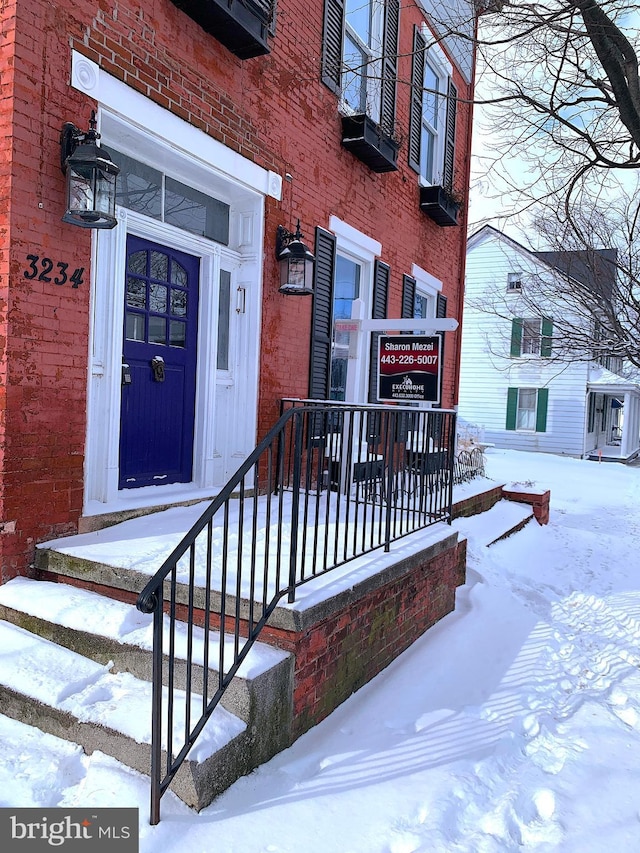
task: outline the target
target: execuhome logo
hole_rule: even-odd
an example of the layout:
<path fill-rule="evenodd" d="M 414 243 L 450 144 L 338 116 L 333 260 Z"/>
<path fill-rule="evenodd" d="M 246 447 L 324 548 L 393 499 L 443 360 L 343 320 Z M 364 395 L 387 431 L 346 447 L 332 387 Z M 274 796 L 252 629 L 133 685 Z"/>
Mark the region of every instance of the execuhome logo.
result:
<path fill-rule="evenodd" d="M 36 853 L 54 848 L 75 853 L 79 851 L 95 853 L 138 853 L 138 808 L 66 809 L 2 808 L 0 812 L 0 849 L 4 852 Z"/>

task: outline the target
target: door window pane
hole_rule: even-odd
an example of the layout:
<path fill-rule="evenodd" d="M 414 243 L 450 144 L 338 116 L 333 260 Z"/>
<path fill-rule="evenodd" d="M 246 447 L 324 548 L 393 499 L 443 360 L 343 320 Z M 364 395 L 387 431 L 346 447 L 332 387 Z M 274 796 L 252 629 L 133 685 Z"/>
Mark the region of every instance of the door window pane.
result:
<path fill-rule="evenodd" d="M 187 310 L 187 292 L 173 288 L 171 290 L 171 307 L 170 311 L 173 316 L 186 316 Z"/>
<path fill-rule="evenodd" d="M 171 320 L 169 325 L 170 327 L 170 346 L 179 347 L 185 347 L 186 343 L 186 323 L 175 320 Z"/>
<path fill-rule="evenodd" d="M 149 316 L 149 335 L 148 342 L 151 343 L 161 344 L 166 345 L 166 319 L 162 317 Z"/>
<path fill-rule="evenodd" d="M 168 258 L 166 254 L 152 250 L 150 260 L 150 276 L 164 282 L 168 281 Z"/>
<path fill-rule="evenodd" d="M 145 341 L 145 319 L 143 315 L 136 314 L 131 312 L 127 312 L 126 317 L 126 337 L 128 340 L 139 341 Z"/>
<path fill-rule="evenodd" d="M 171 283 L 185 287 L 186 287 L 188 280 L 187 273 L 183 266 L 174 260 L 171 265 Z"/>
<path fill-rule="evenodd" d="M 127 267 L 128 271 L 140 275 L 146 275 L 147 251 L 138 251 L 133 253 L 128 257 Z"/>
<path fill-rule="evenodd" d="M 230 308 L 231 272 L 221 269 L 220 274 L 219 298 L 218 321 L 217 362 L 217 368 L 221 370 L 229 370 L 230 319 Z"/>
<path fill-rule="evenodd" d="M 145 309 L 146 305 L 146 287 L 145 282 L 134 278 L 128 278 L 127 281 L 126 298 L 126 302 L 128 306 Z"/>
<path fill-rule="evenodd" d="M 163 285 L 151 284 L 150 286 L 149 309 L 154 312 L 165 313 L 167 310 L 167 287 Z"/>

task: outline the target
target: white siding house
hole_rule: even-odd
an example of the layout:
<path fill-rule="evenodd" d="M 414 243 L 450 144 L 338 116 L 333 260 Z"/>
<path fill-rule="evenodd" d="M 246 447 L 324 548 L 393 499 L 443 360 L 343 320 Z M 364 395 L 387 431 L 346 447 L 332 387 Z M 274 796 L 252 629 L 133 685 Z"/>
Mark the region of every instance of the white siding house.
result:
<path fill-rule="evenodd" d="M 522 293 L 528 281 L 555 273 L 548 256 L 538 256 L 491 226 L 485 226 L 468 240 L 465 300 L 462 340 L 459 409 L 461 419 L 479 429 L 484 442 L 503 448 L 570 455 L 630 459 L 640 450 L 640 386 L 590 360 L 563 360 L 559 356 L 559 332 L 554 333 L 553 305 L 543 312 L 549 316 L 535 318 Z"/>

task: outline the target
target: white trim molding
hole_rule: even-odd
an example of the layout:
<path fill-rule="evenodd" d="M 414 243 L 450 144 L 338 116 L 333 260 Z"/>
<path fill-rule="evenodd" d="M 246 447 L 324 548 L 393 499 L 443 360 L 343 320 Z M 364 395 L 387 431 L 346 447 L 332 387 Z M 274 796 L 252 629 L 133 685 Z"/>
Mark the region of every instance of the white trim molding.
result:
<path fill-rule="evenodd" d="M 282 195 L 282 177 L 261 167 L 160 106 L 101 69 L 97 64 L 74 50 L 72 54 L 71 84 L 74 88 L 95 99 L 102 107 L 115 115 L 126 119 L 127 124 L 135 125 L 146 133 L 171 142 L 172 147 L 181 151 L 183 155 L 196 159 L 226 178 L 242 184 L 264 195 L 280 200 Z"/>

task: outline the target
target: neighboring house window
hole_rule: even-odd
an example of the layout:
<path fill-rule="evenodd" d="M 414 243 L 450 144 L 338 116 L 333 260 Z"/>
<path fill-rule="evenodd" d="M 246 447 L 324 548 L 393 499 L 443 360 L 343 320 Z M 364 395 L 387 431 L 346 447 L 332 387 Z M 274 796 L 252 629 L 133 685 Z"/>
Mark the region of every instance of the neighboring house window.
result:
<path fill-rule="evenodd" d="M 548 388 L 537 389 L 533 388 L 509 388 L 507 400 L 506 429 L 515 431 L 546 432 L 548 402 Z"/>
<path fill-rule="evenodd" d="M 514 293 L 522 291 L 522 274 L 519 272 L 512 272 L 508 274 L 507 289 L 507 293 Z"/>
<path fill-rule="evenodd" d="M 399 0 L 325 0 L 322 64 L 322 80 L 331 90 L 340 95 L 344 111 L 353 114 L 366 114 L 383 128 L 386 133 L 393 134 L 395 114 L 399 14 Z"/>
<path fill-rule="evenodd" d="M 440 47 L 434 43 L 427 50 L 427 40 L 417 26 L 414 30 L 414 47 L 412 59 L 412 84 L 408 152 L 409 165 L 419 174 L 421 182 L 426 185 L 442 185 L 449 190 L 453 190 L 457 94 L 457 90 L 451 79 L 452 68 Z"/>
<path fill-rule="evenodd" d="M 538 355 L 544 357 L 550 357 L 552 346 L 553 324 L 549 318 L 514 318 L 512 322 L 510 355 L 516 357 L 524 355 Z"/>

